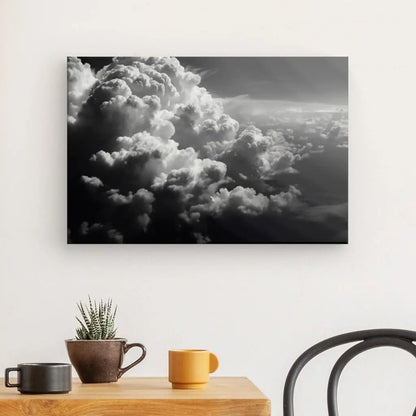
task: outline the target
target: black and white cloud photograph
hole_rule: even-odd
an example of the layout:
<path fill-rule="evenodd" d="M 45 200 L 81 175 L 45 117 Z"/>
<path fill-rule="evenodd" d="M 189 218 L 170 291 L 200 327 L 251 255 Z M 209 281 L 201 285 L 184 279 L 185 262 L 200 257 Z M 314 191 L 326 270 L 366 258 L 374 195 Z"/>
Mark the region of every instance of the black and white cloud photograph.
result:
<path fill-rule="evenodd" d="M 68 243 L 348 243 L 348 59 L 344 57 L 67 57 L 68 97 Z"/>

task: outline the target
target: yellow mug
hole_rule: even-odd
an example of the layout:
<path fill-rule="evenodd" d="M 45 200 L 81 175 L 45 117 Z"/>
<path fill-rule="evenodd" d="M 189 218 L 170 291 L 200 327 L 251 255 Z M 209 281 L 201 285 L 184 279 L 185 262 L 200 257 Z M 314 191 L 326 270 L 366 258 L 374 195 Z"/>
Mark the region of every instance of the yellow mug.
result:
<path fill-rule="evenodd" d="M 206 384 L 209 380 L 209 374 L 214 372 L 218 369 L 219 363 L 218 358 L 212 353 L 206 350 L 169 350 L 169 380 L 172 384 L 172 388 L 177 389 L 205 389 Z"/>

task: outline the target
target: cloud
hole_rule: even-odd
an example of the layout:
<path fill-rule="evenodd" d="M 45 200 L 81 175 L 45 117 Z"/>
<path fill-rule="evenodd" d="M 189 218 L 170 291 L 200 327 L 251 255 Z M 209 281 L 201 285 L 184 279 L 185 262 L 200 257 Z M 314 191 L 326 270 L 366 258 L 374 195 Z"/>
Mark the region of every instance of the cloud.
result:
<path fill-rule="evenodd" d="M 286 172 L 292 174 L 297 172 L 294 166 L 297 162 L 303 158 L 307 152 L 304 147 L 300 148 L 287 142 L 282 133 L 270 130 L 264 135 L 261 130 L 254 126 L 249 126 L 241 131 L 237 138 L 231 143 L 226 143 L 225 149 L 218 146 L 210 149 L 210 155 L 224 162 L 228 167 L 228 173 L 235 181 L 245 185 L 253 187 L 259 191 L 265 191 L 268 187 L 266 181 Z"/>
<path fill-rule="evenodd" d="M 268 122 L 272 123 L 282 118 L 291 118 L 307 116 L 313 113 L 333 113 L 346 112 L 348 106 L 342 105 L 335 105 L 322 103 L 287 101 L 284 100 L 260 99 L 251 98 L 247 93 L 239 96 L 225 98 L 222 101 L 225 111 L 234 117 L 245 122 L 263 123 Z"/>
<path fill-rule="evenodd" d="M 79 234 L 79 242 L 84 243 L 98 243 L 96 242 L 105 243 L 123 243 L 123 237 L 116 229 L 112 228 L 108 225 L 97 223 L 90 225 L 86 222 L 83 222 L 80 227 Z"/>
<path fill-rule="evenodd" d="M 302 193 L 294 186 L 290 186 L 287 192 L 282 192 L 268 197 L 260 193 L 256 193 L 255 189 L 238 186 L 229 191 L 227 188 L 222 188 L 211 197 L 209 202 L 200 205 L 196 205 L 191 208 L 191 213 L 206 214 L 217 216 L 221 215 L 225 212 L 237 212 L 246 215 L 255 216 L 260 215 L 268 211 L 273 212 L 280 212 L 284 209 L 290 209 L 298 205 L 298 198 Z M 199 220 L 200 215 L 193 215 L 193 217 Z"/>
<path fill-rule="evenodd" d="M 91 187 L 96 188 L 102 187 L 103 185 L 102 181 L 99 178 L 95 177 L 90 177 L 83 175 L 81 177 L 81 181 Z"/>
<path fill-rule="evenodd" d="M 192 206 L 188 212 L 183 217 L 192 227 L 196 241 L 200 243 L 215 240 L 222 242 L 248 242 L 279 241 L 280 228 L 278 224 L 286 215 L 295 217 L 303 205 L 300 199 L 301 191 L 294 186 L 289 186 L 287 190 L 267 196 L 250 188 L 239 186 L 232 189 L 221 188 L 205 203 Z"/>
<path fill-rule="evenodd" d="M 173 121 L 175 128 L 175 134 L 173 138 L 177 141 L 182 148 L 190 146 L 200 151 L 204 146 L 210 146 L 211 143 L 229 141 L 234 139 L 239 129 L 239 123 L 226 114 L 223 114 L 215 116 L 217 109 L 212 110 L 208 115 L 204 113 L 194 105 L 189 105 L 178 108 Z"/>
<path fill-rule="evenodd" d="M 120 230 L 124 232 L 124 234 L 134 232 L 146 232 L 148 227 L 151 222 L 152 204 L 155 200 L 153 193 L 145 189 L 142 188 L 134 193 L 130 192 L 126 195 L 120 194 L 118 190 L 114 189 L 107 191 L 107 198 L 110 206 L 112 205 L 115 209 L 119 209 L 116 216 L 114 211 L 110 211 L 110 216 L 118 223 Z M 121 222 L 118 218 L 122 218 Z"/>
<path fill-rule="evenodd" d="M 102 178 L 112 187 L 116 187 L 128 191 L 138 187 L 151 187 L 155 181 L 159 183 L 165 179 L 168 173 L 176 169 L 192 167 L 198 160 L 197 154 L 193 148 L 182 149 L 178 149 L 178 144 L 172 140 L 167 140 L 152 135 L 145 131 L 137 133 L 131 137 L 127 136 L 117 137 L 114 141 L 119 150 L 110 153 L 102 150 L 95 153 L 91 156 L 90 161 L 98 175 Z"/>
<path fill-rule="evenodd" d="M 69 56 L 67 64 L 68 97 L 68 122 L 72 123 L 75 122 L 77 115 L 81 107 L 86 100 L 92 87 L 97 81 L 89 64 L 83 64 L 78 58 L 70 57 Z"/>
<path fill-rule="evenodd" d="M 197 199 L 201 197 L 206 199 L 216 191 L 220 185 L 227 182 L 226 173 L 227 168 L 225 164 L 221 162 L 208 159 L 202 159 L 195 158 L 190 166 L 171 170 L 169 173 L 160 175 L 155 181 L 152 188 L 155 189 L 167 188 L 174 191 L 179 191 L 190 198 Z"/>

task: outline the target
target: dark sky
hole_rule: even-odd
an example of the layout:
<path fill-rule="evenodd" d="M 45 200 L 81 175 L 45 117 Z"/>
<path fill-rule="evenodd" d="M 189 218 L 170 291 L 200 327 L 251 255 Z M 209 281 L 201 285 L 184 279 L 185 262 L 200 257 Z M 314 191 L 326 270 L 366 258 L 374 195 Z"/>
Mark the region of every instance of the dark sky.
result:
<path fill-rule="evenodd" d="M 196 68 L 206 74 L 203 78 L 202 85 L 211 92 L 221 97 L 229 97 L 246 94 L 255 99 L 268 99 L 292 101 L 326 103 L 342 105 L 347 104 L 348 96 L 348 58 L 344 57 L 177 57 L 183 65 Z"/>
<path fill-rule="evenodd" d="M 79 60 L 80 58 L 83 63 L 89 63 L 93 69 L 97 71 L 98 70 L 102 68 L 104 66 L 112 62 L 113 57 L 95 57 L 79 56 Z"/>
<path fill-rule="evenodd" d="M 181 63 L 199 72 L 203 78 L 201 85 L 207 88 L 209 92 L 220 97 L 231 97 L 246 94 L 255 99 L 279 100 L 303 102 L 311 102 L 341 105 L 347 104 L 348 98 L 348 57 L 178 57 Z M 111 57 L 81 57 L 82 61 L 90 63 L 93 68 L 97 70 L 111 62 Z"/>

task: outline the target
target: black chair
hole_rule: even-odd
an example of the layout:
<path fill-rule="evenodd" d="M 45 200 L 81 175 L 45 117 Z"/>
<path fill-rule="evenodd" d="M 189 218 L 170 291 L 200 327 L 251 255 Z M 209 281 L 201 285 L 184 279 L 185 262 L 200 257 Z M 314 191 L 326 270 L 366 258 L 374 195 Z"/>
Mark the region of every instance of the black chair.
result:
<path fill-rule="evenodd" d="M 329 416 L 338 416 L 337 393 L 338 383 L 342 372 L 346 365 L 356 356 L 363 352 L 374 348 L 388 346 L 399 348 L 409 352 L 416 358 L 416 345 L 412 343 L 416 340 L 416 332 L 397 329 L 376 329 L 374 330 L 366 330 L 349 333 L 333 337 L 318 343 L 307 350 L 295 361 L 288 374 L 284 388 L 283 409 L 284 416 L 294 416 L 294 407 L 293 402 L 295 385 L 300 372 L 308 362 L 321 353 L 334 347 L 353 342 L 359 342 L 342 354 L 335 364 L 330 375 L 327 390 L 327 398 L 328 412 Z M 416 416 L 416 408 L 413 415 Z"/>

